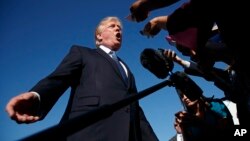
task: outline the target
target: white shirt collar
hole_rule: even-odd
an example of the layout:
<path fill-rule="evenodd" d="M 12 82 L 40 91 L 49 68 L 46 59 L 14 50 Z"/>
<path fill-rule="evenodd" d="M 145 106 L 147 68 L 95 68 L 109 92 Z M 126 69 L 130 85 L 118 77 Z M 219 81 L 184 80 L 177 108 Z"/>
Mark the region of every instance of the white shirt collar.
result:
<path fill-rule="evenodd" d="M 111 56 L 109 53 L 111 52 L 109 51 L 113 51 L 112 50 L 105 46 L 101 45 L 98 47 L 101 49 L 108 54 L 110 55 L 108 56 L 112 57 Z M 122 66 L 125 70 L 127 77 L 128 75 L 128 71 L 124 64 L 121 62 L 119 62 L 123 65 Z"/>
<path fill-rule="evenodd" d="M 100 45 L 99 48 L 101 49 L 108 54 L 110 54 L 108 53 L 112 50 L 107 47 L 102 45 Z"/>

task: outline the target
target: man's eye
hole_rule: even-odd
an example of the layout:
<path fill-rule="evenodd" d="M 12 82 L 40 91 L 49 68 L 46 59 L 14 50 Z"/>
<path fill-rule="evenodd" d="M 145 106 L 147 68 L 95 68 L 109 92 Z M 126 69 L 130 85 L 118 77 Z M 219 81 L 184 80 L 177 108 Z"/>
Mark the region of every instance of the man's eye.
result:
<path fill-rule="evenodd" d="M 115 25 L 112 25 L 108 26 L 108 28 L 112 28 L 116 26 Z"/>

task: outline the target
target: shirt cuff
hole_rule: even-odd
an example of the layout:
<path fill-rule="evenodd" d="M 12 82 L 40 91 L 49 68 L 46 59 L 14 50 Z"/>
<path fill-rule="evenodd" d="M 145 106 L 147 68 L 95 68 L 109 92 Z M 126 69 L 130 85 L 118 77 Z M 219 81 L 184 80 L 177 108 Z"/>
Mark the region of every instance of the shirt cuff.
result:
<path fill-rule="evenodd" d="M 30 93 L 34 94 L 35 95 L 36 95 L 39 100 L 39 103 L 41 101 L 40 96 L 37 92 L 31 91 Z"/>
<path fill-rule="evenodd" d="M 39 94 L 39 93 L 32 91 L 29 92 L 33 94 L 38 98 L 39 102 L 38 109 L 37 110 L 37 114 L 41 119 L 45 117 L 45 115 L 43 111 L 41 109 L 41 98 Z"/>
<path fill-rule="evenodd" d="M 182 63 L 184 68 L 190 68 L 190 64 L 192 64 L 188 61 L 184 60 L 183 61 Z"/>
<path fill-rule="evenodd" d="M 196 70 L 199 70 L 197 64 L 197 63 L 191 61 L 187 61 L 185 59 L 182 63 L 184 68 Z"/>

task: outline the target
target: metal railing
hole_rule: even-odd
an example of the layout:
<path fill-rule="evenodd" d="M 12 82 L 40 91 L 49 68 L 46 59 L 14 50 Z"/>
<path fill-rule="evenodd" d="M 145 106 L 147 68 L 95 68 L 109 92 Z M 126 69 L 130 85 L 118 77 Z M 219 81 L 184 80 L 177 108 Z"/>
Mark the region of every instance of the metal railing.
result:
<path fill-rule="evenodd" d="M 53 140 L 60 140 L 60 137 L 64 136 L 65 137 L 78 131 L 85 128 L 94 123 L 100 120 L 109 116 L 114 112 L 120 109 L 125 106 L 129 105 L 129 104 L 142 98 L 166 86 L 171 84 L 173 83 L 169 80 L 165 80 L 165 81 L 159 83 L 141 91 L 135 94 L 133 94 L 117 102 L 112 104 L 104 105 L 98 108 L 87 113 L 81 115 L 77 117 L 71 119 L 63 123 L 56 125 L 44 130 L 34 134 L 25 138 L 21 139 L 23 141 L 39 141 L 44 140 L 42 141 Z"/>

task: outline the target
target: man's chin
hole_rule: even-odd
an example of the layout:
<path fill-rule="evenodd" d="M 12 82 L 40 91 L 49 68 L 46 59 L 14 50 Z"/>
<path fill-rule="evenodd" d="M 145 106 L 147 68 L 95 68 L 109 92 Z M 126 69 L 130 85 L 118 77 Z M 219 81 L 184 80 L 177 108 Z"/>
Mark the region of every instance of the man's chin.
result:
<path fill-rule="evenodd" d="M 121 47 L 121 43 L 118 43 L 114 45 L 115 47 L 115 48 L 119 49 Z"/>
<path fill-rule="evenodd" d="M 118 51 L 120 49 L 121 45 L 120 44 L 118 45 L 114 45 L 113 48 L 114 51 Z"/>

